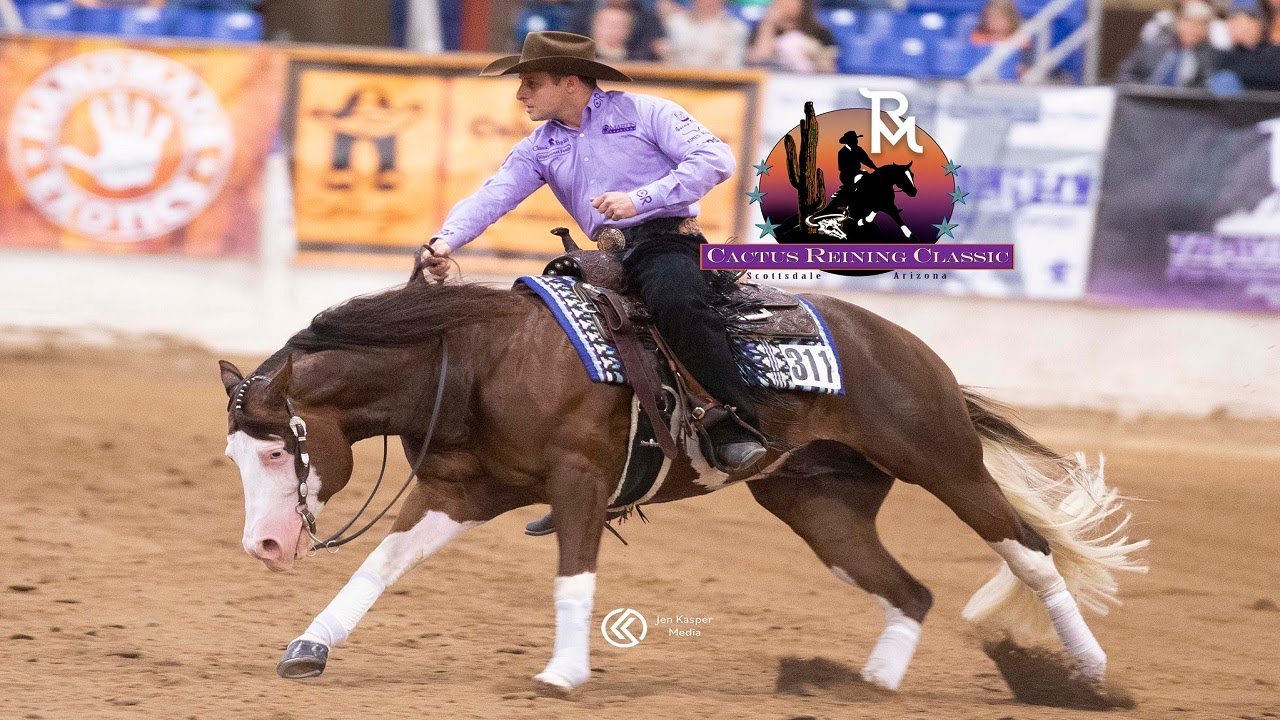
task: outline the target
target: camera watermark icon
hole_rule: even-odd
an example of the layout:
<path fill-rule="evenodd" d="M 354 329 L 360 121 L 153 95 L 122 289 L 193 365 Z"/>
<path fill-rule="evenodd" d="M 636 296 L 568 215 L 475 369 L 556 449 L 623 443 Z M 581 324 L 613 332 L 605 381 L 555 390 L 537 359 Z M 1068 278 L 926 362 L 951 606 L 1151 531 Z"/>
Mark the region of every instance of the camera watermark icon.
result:
<path fill-rule="evenodd" d="M 616 647 L 623 648 L 630 648 L 636 646 L 647 636 L 648 630 L 647 622 L 642 614 L 632 608 L 618 608 L 607 614 L 601 624 L 601 632 L 606 642 Z M 638 620 L 638 635 L 633 631 L 633 627 Z"/>

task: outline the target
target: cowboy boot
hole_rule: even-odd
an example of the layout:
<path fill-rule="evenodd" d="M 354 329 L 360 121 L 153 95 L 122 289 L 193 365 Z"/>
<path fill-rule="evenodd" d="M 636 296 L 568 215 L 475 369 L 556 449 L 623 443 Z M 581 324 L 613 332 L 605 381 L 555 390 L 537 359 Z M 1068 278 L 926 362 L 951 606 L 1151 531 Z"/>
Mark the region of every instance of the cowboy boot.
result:
<path fill-rule="evenodd" d="M 541 518 L 527 524 L 525 530 L 526 535 L 533 536 L 543 536 L 555 533 L 554 511 Z M 606 522 L 617 518 L 625 514 L 621 511 L 607 513 L 606 518 Z"/>

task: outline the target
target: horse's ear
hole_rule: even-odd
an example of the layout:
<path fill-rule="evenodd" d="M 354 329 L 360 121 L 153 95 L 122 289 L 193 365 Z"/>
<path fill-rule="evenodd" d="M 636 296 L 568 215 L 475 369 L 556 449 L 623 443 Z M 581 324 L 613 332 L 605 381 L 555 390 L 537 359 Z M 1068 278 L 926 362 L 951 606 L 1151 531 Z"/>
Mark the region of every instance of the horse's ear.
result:
<path fill-rule="evenodd" d="M 284 365 L 269 381 L 267 387 L 267 401 L 271 407 L 284 405 L 288 392 L 293 370 L 292 354 L 290 353 L 286 358 Z"/>
<path fill-rule="evenodd" d="M 219 360 L 220 373 L 223 384 L 229 397 L 234 390 L 243 380 L 243 373 L 233 364 L 224 360 Z"/>
<path fill-rule="evenodd" d="M 914 161 L 909 161 L 906 166 L 906 168 L 910 169 Z"/>

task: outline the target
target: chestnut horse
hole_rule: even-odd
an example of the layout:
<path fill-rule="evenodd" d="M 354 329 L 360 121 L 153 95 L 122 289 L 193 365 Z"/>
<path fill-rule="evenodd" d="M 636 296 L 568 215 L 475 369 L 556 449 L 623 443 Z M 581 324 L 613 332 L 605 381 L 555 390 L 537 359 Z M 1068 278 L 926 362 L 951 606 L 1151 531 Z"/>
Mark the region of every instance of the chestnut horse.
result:
<path fill-rule="evenodd" d="M 555 514 L 559 557 L 554 589 L 556 628 L 553 656 L 535 681 L 543 690 L 566 693 L 589 679 L 589 635 L 597 559 L 608 502 L 623 469 L 631 412 L 631 389 L 590 382 L 573 347 L 547 307 L 529 294 L 477 286 L 412 283 L 325 310 L 246 379 L 231 363 L 219 363 L 230 402 L 227 453 L 239 467 L 247 500 L 243 548 L 274 570 L 285 571 L 312 546 L 304 514 L 317 515 L 352 476 L 352 443 L 379 435 L 398 435 L 418 476 L 390 531 L 329 605 L 287 649 L 278 670 L 286 678 L 320 674 L 331 648 L 342 643 L 381 593 L 409 569 L 469 528 L 531 503 L 549 503 Z M 1142 569 L 1129 555 L 1146 544 L 1117 536 L 1119 498 L 1082 459 L 1061 456 L 1024 434 L 1001 415 L 998 407 L 960 386 L 946 365 L 916 336 L 871 312 L 822 295 L 808 296 L 829 326 L 849 386 L 845 395 L 788 392 L 783 402 L 762 402 L 761 427 L 775 445 L 757 467 L 730 477 L 708 466 L 695 451 L 678 456 L 653 502 L 667 502 L 709 492 L 745 480 L 758 502 L 797 532 L 838 578 L 879 598 L 887 623 L 863 670 L 864 679 L 888 689 L 899 688 L 933 598 L 881 545 L 875 526 L 876 514 L 895 479 L 919 485 L 942 501 L 1004 560 L 1001 571 L 968 603 L 966 617 L 1024 630 L 1053 628 L 1084 678 L 1101 681 L 1107 658 L 1081 615 L 1080 605 L 1104 612 L 1117 591 L 1112 571 Z M 305 420 L 305 446 L 300 448 L 290 418 Z"/>

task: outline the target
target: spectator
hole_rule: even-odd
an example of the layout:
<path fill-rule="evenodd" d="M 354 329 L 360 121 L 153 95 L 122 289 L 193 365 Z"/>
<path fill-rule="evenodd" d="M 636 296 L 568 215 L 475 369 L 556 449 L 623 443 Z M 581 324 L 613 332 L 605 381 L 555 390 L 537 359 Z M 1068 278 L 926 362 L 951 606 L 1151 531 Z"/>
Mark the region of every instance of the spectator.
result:
<path fill-rule="evenodd" d="M 602 62 L 611 63 L 625 62 L 628 58 L 628 42 L 635 26 L 635 16 L 630 10 L 620 6 L 607 5 L 597 10 L 592 19 L 590 36 L 595 42 L 597 55 Z"/>
<path fill-rule="evenodd" d="M 1263 10 L 1234 9 L 1227 20 L 1234 46 L 1221 60 L 1222 71 L 1232 73 L 1238 82 L 1238 89 L 1280 91 L 1280 45 L 1263 42 L 1265 30 Z"/>
<path fill-rule="evenodd" d="M 741 68 L 744 64 L 750 31 L 746 24 L 726 11 L 726 0 L 693 0 L 692 7 L 687 10 L 672 0 L 661 0 L 658 9 L 666 31 L 669 48 L 668 62 L 675 65 L 720 68 Z"/>
<path fill-rule="evenodd" d="M 1142 43 L 1121 63 L 1117 75 L 1117 81 L 1175 87 L 1205 87 L 1206 79 L 1216 71 L 1221 54 L 1211 46 L 1208 40 L 1210 24 L 1216 16 L 1213 8 L 1200 0 L 1187 0 L 1179 8 L 1175 21 L 1172 42 L 1157 45 Z"/>
<path fill-rule="evenodd" d="M 657 15 L 653 8 L 653 0 L 600 0 L 594 2 L 595 12 L 576 12 L 570 16 L 570 23 L 562 29 L 578 34 L 591 36 L 593 31 L 592 24 L 596 14 L 605 7 L 617 8 L 629 12 L 632 18 L 632 29 L 627 42 L 627 59 L 634 61 L 652 62 L 662 59 L 666 51 L 666 41 Z M 560 0 L 573 5 L 581 5 L 580 0 Z M 588 7 L 593 4 L 591 0 L 587 0 Z"/>
<path fill-rule="evenodd" d="M 750 63 L 796 73 L 834 73 L 837 50 L 833 35 L 816 19 L 812 0 L 774 0 L 755 29 L 747 58 Z"/>
<path fill-rule="evenodd" d="M 1179 7 L 1187 1 L 1202 2 L 1206 0 L 1176 0 L 1171 8 L 1156 12 L 1143 27 L 1140 34 L 1141 42 L 1156 47 L 1167 47 L 1174 39 L 1174 26 Z M 1210 22 L 1209 43 L 1219 51 L 1229 50 L 1232 46 L 1230 34 L 1225 22 L 1221 18 L 1221 11 L 1215 8 L 1215 18 Z M 1259 0 L 1261 4 L 1267 0 Z"/>
<path fill-rule="evenodd" d="M 988 0 L 981 10 L 978 23 L 969 39 L 971 45 L 977 47 L 985 47 L 1009 40 L 1022 24 L 1022 17 L 1013 0 Z M 1034 60 L 1031 40 L 1028 38 L 1021 44 L 1014 77 L 1021 77 Z"/>
<path fill-rule="evenodd" d="M 1263 36 L 1267 45 L 1280 45 L 1280 0 L 1257 0 L 1263 23 Z"/>

